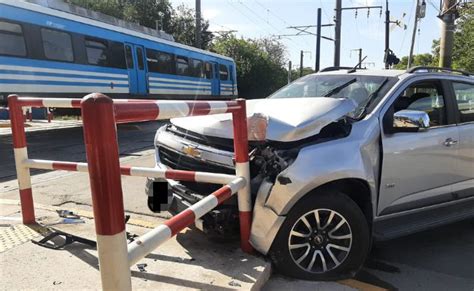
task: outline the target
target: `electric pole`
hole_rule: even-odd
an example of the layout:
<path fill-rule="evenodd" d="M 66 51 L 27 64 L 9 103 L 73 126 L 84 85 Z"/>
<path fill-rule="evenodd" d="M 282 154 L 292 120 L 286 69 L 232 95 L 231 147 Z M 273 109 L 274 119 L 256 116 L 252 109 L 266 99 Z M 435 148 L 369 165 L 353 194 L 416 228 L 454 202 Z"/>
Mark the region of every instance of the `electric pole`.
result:
<path fill-rule="evenodd" d="M 292 83 L 291 82 L 292 72 L 292 63 L 293 62 L 289 61 L 288 70 L 288 84 Z"/>
<path fill-rule="evenodd" d="M 334 46 L 335 44 L 334 51 L 334 66 L 339 68 L 340 64 L 340 56 L 341 36 L 341 31 L 342 11 L 342 0 L 336 0 L 335 17 L 335 37 Z"/>
<path fill-rule="evenodd" d="M 389 34 L 390 32 L 389 26 L 391 22 L 390 21 L 390 13 L 388 5 L 388 0 L 386 0 L 385 22 L 385 48 L 384 53 L 385 51 L 385 69 L 389 69 L 389 64 L 387 61 L 387 56 L 389 52 L 390 46 Z"/>
<path fill-rule="evenodd" d="M 335 39 L 334 41 L 335 45 L 334 56 L 334 66 L 339 68 L 340 64 L 340 59 L 341 39 L 341 35 L 342 13 L 343 10 L 355 10 L 356 17 L 359 9 L 367 9 L 367 18 L 370 14 L 370 9 L 380 9 L 380 16 L 382 13 L 382 6 L 368 6 L 346 7 L 342 7 L 342 0 L 336 0 L 335 17 Z"/>
<path fill-rule="evenodd" d="M 320 58 L 321 38 L 321 19 L 322 9 L 320 8 L 318 8 L 317 13 L 317 18 L 316 37 L 316 42 L 315 61 L 315 72 L 318 72 L 320 69 Z"/>
<path fill-rule="evenodd" d="M 195 31 L 195 47 L 200 48 L 201 48 L 201 0 L 196 0 L 195 3 L 195 11 L 196 15 L 195 16 L 196 20 Z"/>
<path fill-rule="evenodd" d="M 299 74 L 301 78 L 303 75 L 303 64 L 304 52 L 302 49 L 300 52 L 300 74 Z"/>
<path fill-rule="evenodd" d="M 407 66 L 407 70 L 411 67 L 413 60 L 413 53 L 417 28 L 418 23 L 421 18 L 424 18 L 426 9 L 426 5 L 425 0 L 421 0 L 422 1 L 420 4 L 420 0 L 417 0 L 416 3 L 417 3 L 416 8 L 415 15 L 415 19 L 412 37 L 410 51 Z"/>
<path fill-rule="evenodd" d="M 457 0 L 443 0 L 442 9 L 441 13 L 438 17 L 442 20 L 441 34 L 440 47 L 440 53 L 439 66 L 442 67 L 450 68 L 452 64 L 452 54 L 454 35 L 455 25 L 455 21 L 457 13 Z"/>
<path fill-rule="evenodd" d="M 303 75 L 303 61 L 304 55 L 305 53 L 309 53 L 311 56 L 311 51 L 305 51 L 301 50 L 300 53 L 300 77 L 304 76 Z"/>
<path fill-rule="evenodd" d="M 350 51 L 358 51 L 359 63 L 358 61 L 359 66 L 357 67 L 362 68 L 362 48 L 357 48 L 359 49 L 353 49 Z"/>

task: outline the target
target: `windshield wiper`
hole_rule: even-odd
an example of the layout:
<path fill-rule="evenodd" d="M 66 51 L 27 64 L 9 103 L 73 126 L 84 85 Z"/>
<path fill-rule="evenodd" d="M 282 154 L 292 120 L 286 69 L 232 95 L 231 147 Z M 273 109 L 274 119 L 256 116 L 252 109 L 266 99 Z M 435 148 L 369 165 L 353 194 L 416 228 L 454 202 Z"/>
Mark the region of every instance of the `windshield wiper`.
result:
<path fill-rule="evenodd" d="M 370 105 L 376 98 L 381 90 L 388 81 L 389 79 L 387 76 L 382 82 L 378 88 L 368 96 L 367 100 L 363 106 L 362 109 L 360 116 L 364 115 L 366 113 L 367 109 Z"/>
<path fill-rule="evenodd" d="M 338 86 L 332 89 L 325 94 L 324 97 L 329 97 L 334 94 L 337 93 L 346 87 L 355 82 L 358 79 L 354 78 L 349 81 Z"/>

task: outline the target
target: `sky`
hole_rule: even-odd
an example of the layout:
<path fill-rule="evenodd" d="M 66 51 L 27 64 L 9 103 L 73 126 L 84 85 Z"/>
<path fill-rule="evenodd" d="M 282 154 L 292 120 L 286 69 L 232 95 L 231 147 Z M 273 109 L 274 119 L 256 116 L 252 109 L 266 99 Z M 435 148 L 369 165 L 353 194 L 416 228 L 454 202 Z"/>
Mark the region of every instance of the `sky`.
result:
<path fill-rule="evenodd" d="M 322 7 L 322 24 L 333 23 L 335 0 L 201 0 L 201 6 L 203 17 L 210 21 L 210 31 L 236 30 L 237 37 L 251 38 L 272 37 L 284 34 L 296 34 L 295 30 L 286 28 L 289 26 L 308 25 L 315 25 L 317 20 L 317 9 Z M 356 18 L 354 10 L 346 10 L 342 12 L 341 52 L 341 66 L 355 66 L 358 61 L 358 51 L 352 50 L 362 48 L 363 56 L 367 56 L 365 65 L 369 68 L 383 68 L 384 40 L 385 0 L 342 0 L 342 7 L 367 6 L 383 6 L 382 16 L 379 9 L 371 9 L 367 18 L 367 10 L 359 10 Z M 409 53 L 414 22 L 415 6 L 416 0 L 389 0 L 389 6 L 392 20 L 400 20 L 407 25 L 407 30 L 393 25 L 390 35 L 390 48 L 400 59 Z M 441 21 L 436 17 L 439 13 L 439 0 L 426 0 L 426 17 L 420 21 L 414 48 L 414 54 L 431 52 L 432 40 L 440 37 L 440 27 Z M 288 52 L 287 58 L 292 61 L 294 68 L 299 66 L 301 50 L 305 51 L 304 56 L 304 66 L 315 67 L 315 36 L 280 37 L 280 41 L 284 44 Z M 334 53 L 334 42 L 323 39 L 321 43 L 321 68 L 333 65 Z M 195 0 L 170 0 L 175 7 L 181 4 L 194 8 Z M 334 27 L 322 27 L 322 35 L 334 38 Z M 309 29 L 315 34 L 316 28 Z"/>

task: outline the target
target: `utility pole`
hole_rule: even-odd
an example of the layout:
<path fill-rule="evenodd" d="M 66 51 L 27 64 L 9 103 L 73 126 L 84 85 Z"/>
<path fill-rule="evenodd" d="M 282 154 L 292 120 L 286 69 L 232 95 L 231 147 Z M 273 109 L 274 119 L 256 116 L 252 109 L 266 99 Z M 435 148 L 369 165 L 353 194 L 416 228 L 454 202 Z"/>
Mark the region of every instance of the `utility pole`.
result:
<path fill-rule="evenodd" d="M 346 7 L 342 7 L 342 0 L 336 0 L 335 17 L 335 37 L 334 44 L 335 42 L 334 59 L 334 66 L 339 68 L 340 64 L 340 60 L 341 38 L 342 15 L 342 10 L 355 10 L 357 16 L 358 9 L 367 9 L 367 18 L 370 14 L 370 9 L 380 9 L 380 16 L 382 13 L 382 6 L 366 6 Z"/>
<path fill-rule="evenodd" d="M 416 5 L 415 18 L 413 30 L 411 43 L 409 55 L 407 64 L 407 68 L 408 70 L 411 66 L 413 55 L 414 46 L 415 42 L 416 33 L 418 21 L 419 2 L 419 0 L 416 0 L 417 4 Z"/>
<path fill-rule="evenodd" d="M 440 53 L 439 66 L 442 67 L 450 68 L 452 64 L 452 53 L 454 37 L 455 24 L 457 4 L 457 0 L 443 0 L 442 9 L 441 13 L 438 17 L 442 20 L 441 34 L 440 47 Z"/>
<path fill-rule="evenodd" d="M 359 49 L 353 49 L 350 51 L 358 51 L 359 60 L 358 64 L 360 65 L 357 67 L 362 68 L 362 48 L 357 48 Z"/>
<path fill-rule="evenodd" d="M 303 62 L 304 52 L 302 49 L 300 52 L 300 77 L 304 76 L 303 75 Z"/>
<path fill-rule="evenodd" d="M 195 3 L 195 11 L 196 15 L 195 16 L 196 20 L 195 31 L 195 47 L 200 48 L 201 48 L 201 0 L 196 0 Z"/>
<path fill-rule="evenodd" d="M 317 18 L 316 37 L 316 42 L 315 61 L 315 72 L 318 72 L 320 69 L 320 58 L 321 38 L 321 19 L 322 9 L 320 8 L 318 8 L 317 13 Z"/>
<path fill-rule="evenodd" d="M 385 69 L 389 69 L 389 64 L 387 61 L 387 56 L 389 52 L 390 46 L 389 34 L 390 32 L 389 26 L 391 22 L 390 21 L 390 13 L 388 5 L 388 0 L 386 0 L 385 22 L 385 51 L 384 49 L 385 57 Z"/>
<path fill-rule="evenodd" d="M 292 72 L 292 63 L 293 62 L 289 61 L 288 70 L 288 84 L 292 83 L 291 82 Z"/>
<path fill-rule="evenodd" d="M 417 28 L 418 23 L 420 19 L 425 17 L 426 7 L 426 5 L 425 0 L 421 0 L 420 4 L 420 0 L 417 0 L 417 4 L 416 8 L 415 19 L 414 27 L 413 31 L 411 44 L 409 56 L 407 65 L 407 69 L 411 67 L 413 60 L 413 53 Z"/>
<path fill-rule="evenodd" d="M 340 54 L 341 40 L 342 8 L 342 0 L 336 0 L 335 17 L 335 37 L 334 46 L 335 44 L 334 51 L 334 66 L 339 68 L 340 64 Z"/>

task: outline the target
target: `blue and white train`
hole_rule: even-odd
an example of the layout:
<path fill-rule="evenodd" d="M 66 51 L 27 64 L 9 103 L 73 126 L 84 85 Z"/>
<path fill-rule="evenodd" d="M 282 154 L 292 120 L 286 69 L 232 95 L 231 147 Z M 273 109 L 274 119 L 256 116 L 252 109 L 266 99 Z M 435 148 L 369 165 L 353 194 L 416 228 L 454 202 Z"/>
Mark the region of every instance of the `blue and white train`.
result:
<path fill-rule="evenodd" d="M 233 60 L 227 57 L 174 42 L 171 36 L 164 33 L 122 21 L 112 17 L 75 6 L 56 0 L 0 0 L 0 102 L 5 104 L 7 95 L 13 93 L 30 96 L 69 97 L 81 97 L 90 92 L 102 92 L 114 98 L 136 98 L 207 99 L 230 98 L 237 96 L 236 68 Z"/>

